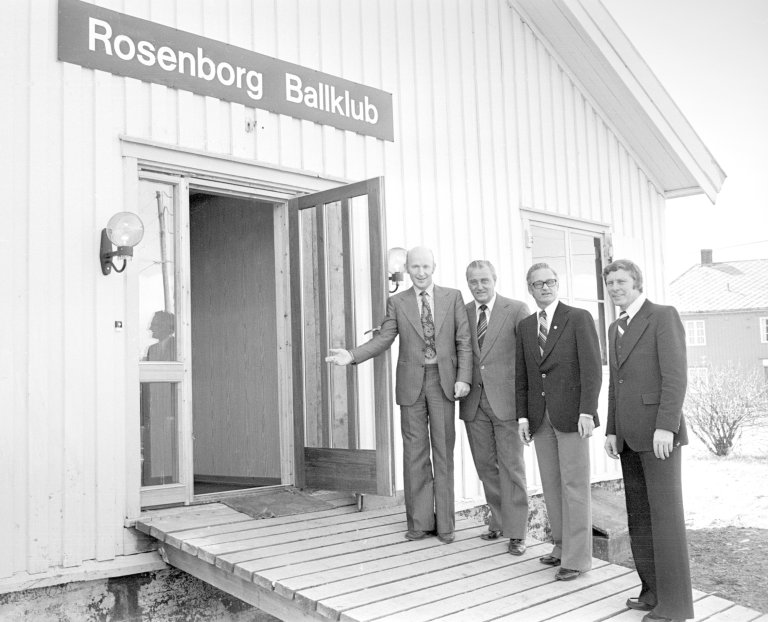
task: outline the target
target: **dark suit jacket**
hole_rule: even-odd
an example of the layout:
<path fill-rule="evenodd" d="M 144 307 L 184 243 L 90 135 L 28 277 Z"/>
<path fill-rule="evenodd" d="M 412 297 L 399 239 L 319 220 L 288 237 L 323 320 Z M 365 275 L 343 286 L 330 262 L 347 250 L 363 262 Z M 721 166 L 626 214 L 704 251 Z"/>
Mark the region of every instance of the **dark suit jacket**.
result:
<path fill-rule="evenodd" d="M 517 419 L 528 418 L 531 435 L 537 430 L 543 420 L 546 408 L 553 426 L 561 432 L 578 432 L 578 417 L 581 413 L 594 415 L 595 428 L 600 425 L 597 413 L 598 399 L 602 382 L 602 366 L 599 341 L 592 316 L 585 310 L 569 306 L 560 301 L 550 322 L 548 336 L 544 352 L 540 354 L 538 342 L 538 321 L 537 312 L 521 321 L 517 334 L 516 369 Z"/>
<path fill-rule="evenodd" d="M 653 435 L 656 428 L 669 430 L 675 433 L 675 445 L 687 444 L 688 440 L 682 410 L 687 384 L 687 365 L 685 331 L 675 307 L 659 305 L 646 301 L 631 321 L 622 339 L 620 349 L 616 347 L 617 327 L 615 322 L 609 327 L 610 359 L 610 376 L 608 404 L 607 434 L 616 434 L 618 452 L 622 450 L 625 440 L 634 451 L 653 451 Z"/>
<path fill-rule="evenodd" d="M 360 363 L 382 353 L 391 346 L 396 336 L 400 336 L 396 381 L 396 401 L 398 405 L 410 406 L 415 403 L 423 386 L 424 372 L 424 351 L 425 343 L 415 289 L 412 287 L 389 298 L 386 315 L 377 334 L 368 342 L 351 350 L 355 362 Z M 435 326 L 435 341 L 441 386 L 446 397 L 453 401 L 455 381 L 472 382 L 472 353 L 467 315 L 461 293 L 457 290 L 434 285 L 434 295 L 433 318 Z"/>
<path fill-rule="evenodd" d="M 460 419 L 473 421 L 477 413 L 483 387 L 495 416 L 502 420 L 515 420 L 515 354 L 517 327 L 520 321 L 531 313 L 525 303 L 497 295 L 489 321 L 481 352 L 477 340 L 477 312 L 475 300 L 466 305 L 473 352 L 473 374 L 470 393 L 460 402 Z"/>

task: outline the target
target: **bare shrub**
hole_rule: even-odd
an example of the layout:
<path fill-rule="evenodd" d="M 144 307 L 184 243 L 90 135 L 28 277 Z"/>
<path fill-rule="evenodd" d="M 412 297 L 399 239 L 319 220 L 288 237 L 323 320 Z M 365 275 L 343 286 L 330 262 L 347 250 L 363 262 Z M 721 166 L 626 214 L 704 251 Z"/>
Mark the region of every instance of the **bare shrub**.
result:
<path fill-rule="evenodd" d="M 740 436 L 743 426 L 758 423 L 768 410 L 768 385 L 762 375 L 754 370 L 746 370 L 734 365 L 723 367 L 714 367 L 709 369 L 706 377 L 699 377 L 691 379 L 685 401 L 684 410 L 686 420 L 693 432 L 705 445 L 709 451 L 718 456 L 724 456 L 729 453 Z"/>

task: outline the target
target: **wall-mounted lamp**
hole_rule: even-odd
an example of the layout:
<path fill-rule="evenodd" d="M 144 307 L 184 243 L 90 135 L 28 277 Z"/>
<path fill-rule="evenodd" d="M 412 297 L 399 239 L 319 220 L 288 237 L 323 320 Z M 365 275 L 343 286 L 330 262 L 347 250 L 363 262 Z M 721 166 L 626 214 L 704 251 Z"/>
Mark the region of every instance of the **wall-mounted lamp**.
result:
<path fill-rule="evenodd" d="M 393 289 L 389 289 L 390 293 L 394 293 L 398 290 L 400 282 L 403 281 L 406 262 L 407 260 L 407 251 L 403 248 L 399 247 L 395 247 L 388 250 L 388 268 L 389 280 L 395 284 Z"/>
<path fill-rule="evenodd" d="M 133 256 L 133 248 L 142 240 L 144 232 L 144 226 L 138 215 L 130 212 L 119 212 L 110 218 L 106 228 L 101 231 L 100 262 L 103 275 L 109 275 L 113 269 L 117 273 L 123 272 L 127 264 L 127 260 Z M 119 269 L 113 264 L 113 259 L 122 260 L 124 265 Z M 113 245 L 118 248 L 113 251 Z"/>

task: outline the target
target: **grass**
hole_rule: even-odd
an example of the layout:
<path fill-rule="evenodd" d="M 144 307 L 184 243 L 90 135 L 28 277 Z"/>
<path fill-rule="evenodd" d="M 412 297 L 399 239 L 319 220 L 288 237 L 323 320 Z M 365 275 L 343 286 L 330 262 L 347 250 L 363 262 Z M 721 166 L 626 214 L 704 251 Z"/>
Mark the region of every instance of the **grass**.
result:
<path fill-rule="evenodd" d="M 762 424 L 745 428 L 732 453 L 725 457 L 713 456 L 695 437 L 685 450 L 683 461 L 683 485 L 693 587 L 768 614 L 768 592 L 765 588 L 765 568 L 768 561 L 768 421 Z"/>

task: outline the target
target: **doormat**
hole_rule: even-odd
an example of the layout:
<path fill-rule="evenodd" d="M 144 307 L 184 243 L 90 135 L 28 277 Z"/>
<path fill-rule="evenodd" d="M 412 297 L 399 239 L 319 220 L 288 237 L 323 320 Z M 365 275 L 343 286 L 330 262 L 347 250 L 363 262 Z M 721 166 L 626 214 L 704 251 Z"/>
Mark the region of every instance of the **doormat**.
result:
<path fill-rule="evenodd" d="M 353 494 L 328 491 L 306 490 L 300 490 L 293 488 L 246 493 L 221 499 L 220 502 L 238 511 L 257 519 L 264 519 L 290 515 L 307 513 L 331 509 L 343 506 L 356 504 L 356 500 Z"/>

